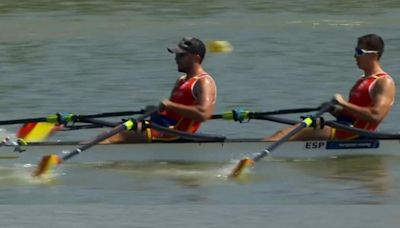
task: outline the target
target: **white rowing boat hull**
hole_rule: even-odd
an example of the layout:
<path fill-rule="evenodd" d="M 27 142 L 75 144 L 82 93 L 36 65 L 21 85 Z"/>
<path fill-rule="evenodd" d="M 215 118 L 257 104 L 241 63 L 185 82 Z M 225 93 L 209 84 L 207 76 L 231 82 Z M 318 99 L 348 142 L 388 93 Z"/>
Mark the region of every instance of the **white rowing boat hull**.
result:
<path fill-rule="evenodd" d="M 84 163 L 88 162 L 109 161 L 163 161 L 167 162 L 176 161 L 199 162 L 225 162 L 239 159 L 245 156 L 252 156 L 268 147 L 272 142 L 262 142 L 258 140 L 228 140 L 224 142 L 207 142 L 199 143 L 195 142 L 173 143 L 153 143 L 131 144 L 98 145 L 72 158 L 69 162 L 80 162 Z M 344 156 L 367 155 L 397 156 L 400 155 L 400 140 L 358 140 L 356 141 L 293 141 L 284 143 L 271 153 L 271 156 L 275 158 L 291 158 L 295 159 L 300 158 L 310 158 Z M 29 163 L 36 163 L 45 155 L 51 154 L 64 155 L 68 150 L 72 150 L 79 146 L 76 142 L 48 142 L 42 143 L 31 144 L 27 146 L 20 146 L 25 152 L 17 152 L 13 146 L 0 146 L 0 164 L 20 163 L 24 164 Z"/>

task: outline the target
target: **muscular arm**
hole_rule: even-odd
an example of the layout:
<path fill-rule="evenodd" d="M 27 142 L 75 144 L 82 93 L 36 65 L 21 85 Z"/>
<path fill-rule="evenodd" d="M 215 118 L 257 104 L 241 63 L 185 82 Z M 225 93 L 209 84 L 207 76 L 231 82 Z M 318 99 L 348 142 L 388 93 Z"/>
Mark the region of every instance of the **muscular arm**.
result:
<path fill-rule="evenodd" d="M 352 113 L 359 118 L 369 122 L 379 122 L 383 120 L 390 111 L 395 98 L 395 86 L 393 80 L 389 77 L 383 77 L 376 80 L 371 90 L 372 103 L 372 107 L 360 107 L 350 103 L 344 100 L 340 95 L 336 95 L 336 99 L 343 108 L 343 109 L 348 111 Z"/>
<path fill-rule="evenodd" d="M 165 109 L 173 111 L 187 118 L 197 121 L 204 121 L 210 118 L 213 113 L 214 109 L 215 100 L 216 94 L 216 87 L 214 81 L 208 77 L 204 77 L 197 81 L 194 87 L 194 94 L 196 98 L 198 104 L 192 106 L 179 104 L 168 100 L 162 100 Z"/>

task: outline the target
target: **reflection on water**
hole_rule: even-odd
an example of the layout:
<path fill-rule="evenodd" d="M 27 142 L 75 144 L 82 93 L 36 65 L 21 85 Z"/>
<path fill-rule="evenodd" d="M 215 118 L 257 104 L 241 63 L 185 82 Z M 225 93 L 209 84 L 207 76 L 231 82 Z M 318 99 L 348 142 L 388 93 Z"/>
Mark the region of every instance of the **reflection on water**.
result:
<path fill-rule="evenodd" d="M 36 179 L 31 177 L 32 167 L 20 165 L 0 167 L 0 191 L 8 191 L 8 189 L 16 189 L 35 194 L 38 198 L 33 198 L 28 194 L 16 199 L 4 199 L 0 202 L 21 202 L 28 199 L 31 203 L 40 202 L 63 202 L 82 203 L 95 202 L 160 204 L 167 203 L 179 204 L 192 202 L 199 203 L 226 202 L 233 203 L 271 203 L 288 204 L 310 202 L 318 203 L 349 204 L 372 204 L 395 203 L 399 198 L 397 185 L 393 183 L 395 178 L 390 171 L 388 161 L 393 159 L 389 157 L 349 157 L 336 159 L 298 160 L 294 161 L 267 159 L 259 163 L 242 178 L 238 180 L 229 180 L 221 173 L 228 164 L 214 163 L 197 163 L 179 162 L 175 163 L 155 162 L 99 162 L 87 164 L 67 163 L 55 169 L 53 174 L 43 179 Z M 394 164 L 398 165 L 398 160 L 393 160 Z"/>
<path fill-rule="evenodd" d="M 372 192 L 380 194 L 385 194 L 391 186 L 391 179 L 386 162 L 387 157 L 367 157 L 345 157 L 334 159 L 329 159 L 307 160 L 293 162 L 289 161 L 277 161 L 261 162 L 242 178 L 235 180 L 227 180 L 226 175 L 222 175 L 221 167 L 229 167 L 218 163 L 190 163 L 186 162 L 178 163 L 152 162 L 109 162 L 83 165 L 79 165 L 80 168 L 98 169 L 104 171 L 125 175 L 130 175 L 140 179 L 151 179 L 155 180 L 160 179 L 173 181 L 181 187 L 194 189 L 203 187 L 208 185 L 223 184 L 231 182 L 246 184 L 253 184 L 268 181 L 268 175 L 272 173 L 262 172 L 266 167 L 271 166 L 270 162 L 277 163 L 276 165 L 284 167 L 294 168 L 304 174 L 337 182 L 348 181 L 359 183 L 361 188 L 367 188 Z"/>
<path fill-rule="evenodd" d="M 391 181 L 390 174 L 384 158 L 380 157 L 371 157 L 363 159 L 357 158 L 340 159 L 333 164 L 335 172 L 331 175 L 331 179 L 342 180 L 358 181 L 363 187 L 369 188 L 372 192 L 384 194 L 390 189 Z"/>
<path fill-rule="evenodd" d="M 306 162 L 294 162 L 293 166 L 297 168 L 301 171 L 310 175 L 331 180 L 336 182 L 349 181 L 360 184 L 360 188 L 366 188 L 373 193 L 385 195 L 390 188 L 392 179 L 389 172 L 389 168 L 386 163 L 387 157 L 374 156 L 370 157 L 365 156 L 363 157 L 343 157 L 335 159 L 330 159 Z"/>
<path fill-rule="evenodd" d="M 169 194 L 168 203 L 174 203 L 190 202 L 201 203 L 208 202 L 210 197 L 207 192 L 210 187 L 224 185 L 226 179 L 218 175 L 220 163 L 200 163 L 176 162 L 172 163 L 160 162 L 102 162 L 93 164 L 79 165 L 72 167 L 73 169 L 90 170 L 95 170 L 102 176 L 111 175 L 119 181 L 126 178 L 132 182 L 130 185 L 134 186 L 132 190 L 136 192 L 135 194 L 141 194 L 144 192 L 152 192 L 163 191 L 163 194 Z M 169 193 L 174 192 L 174 194 Z M 121 183 L 116 184 L 120 185 Z"/>
<path fill-rule="evenodd" d="M 195 179 L 200 182 L 203 179 L 213 180 L 218 180 L 222 178 L 219 174 L 220 163 L 204 163 L 182 162 L 106 162 L 102 163 L 98 163 L 87 166 L 90 167 L 94 167 L 97 169 L 110 171 L 112 172 L 130 175 L 135 175 L 136 177 L 157 178 L 165 178 L 175 180 L 183 179 L 183 183 L 187 181 L 187 182 L 192 184 L 188 184 L 188 186 L 193 185 L 199 185 L 197 184 L 193 184 Z"/>

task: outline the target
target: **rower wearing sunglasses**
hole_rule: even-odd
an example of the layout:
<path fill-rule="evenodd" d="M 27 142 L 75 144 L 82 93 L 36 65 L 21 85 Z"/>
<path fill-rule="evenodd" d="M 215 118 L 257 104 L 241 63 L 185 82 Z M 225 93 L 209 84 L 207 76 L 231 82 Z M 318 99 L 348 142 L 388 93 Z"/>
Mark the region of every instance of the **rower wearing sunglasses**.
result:
<path fill-rule="evenodd" d="M 170 98 L 162 100 L 158 108 L 160 110 L 151 116 L 149 121 L 158 125 L 169 128 L 190 133 L 196 132 L 200 127 L 201 123 L 210 118 L 213 113 L 216 100 L 217 91 L 215 82 L 211 76 L 203 69 L 202 64 L 206 51 L 205 45 L 201 40 L 191 37 L 185 37 L 180 41 L 176 47 L 166 49 L 171 53 L 175 54 L 175 60 L 178 71 L 185 74 L 178 78 L 171 92 Z M 179 138 L 150 128 L 142 129 L 139 125 L 137 131 L 124 132 L 116 135 L 102 142 L 105 143 L 140 142 L 167 141 L 172 141 L 179 140 Z"/>
<path fill-rule="evenodd" d="M 338 104 L 330 113 L 336 117 L 337 122 L 357 128 L 373 131 L 375 131 L 379 125 L 389 113 L 394 103 L 396 90 L 394 82 L 390 75 L 383 70 L 380 63 L 380 59 L 384 51 L 384 43 L 381 37 L 375 34 L 370 34 L 359 37 L 355 51 L 354 57 L 359 68 L 364 71 L 364 75 L 356 81 L 349 93 L 349 99 L 345 100 L 341 94 L 336 94 L 334 97 Z M 294 140 L 315 140 L 338 139 L 356 139 L 360 137 L 353 133 L 325 126 L 323 129 L 313 129 L 309 128 L 302 131 L 290 139 Z M 278 140 L 294 127 L 289 127 L 278 132 L 265 140 Z"/>

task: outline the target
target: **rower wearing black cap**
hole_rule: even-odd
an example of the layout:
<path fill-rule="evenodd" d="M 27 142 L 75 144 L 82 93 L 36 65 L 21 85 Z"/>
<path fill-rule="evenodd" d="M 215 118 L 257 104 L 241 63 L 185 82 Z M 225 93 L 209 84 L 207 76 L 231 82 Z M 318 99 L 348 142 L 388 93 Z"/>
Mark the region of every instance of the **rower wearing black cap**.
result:
<path fill-rule="evenodd" d="M 217 91 L 215 82 L 209 73 L 203 69 L 202 63 L 206 53 L 206 47 L 202 41 L 193 37 L 185 37 L 180 41 L 176 47 L 166 48 L 169 52 L 175 54 L 175 60 L 177 65 L 178 71 L 185 74 L 178 78 L 172 91 L 169 99 L 165 99 L 160 102 L 158 113 L 151 116 L 150 121 L 159 125 L 181 131 L 192 133 L 196 132 L 200 127 L 201 123 L 209 119 L 213 113 L 216 101 Z M 158 131 L 153 129 L 148 128 L 144 131 L 126 132 L 113 137 L 102 143 L 134 142 L 169 141 L 177 140 L 178 138 Z"/>

